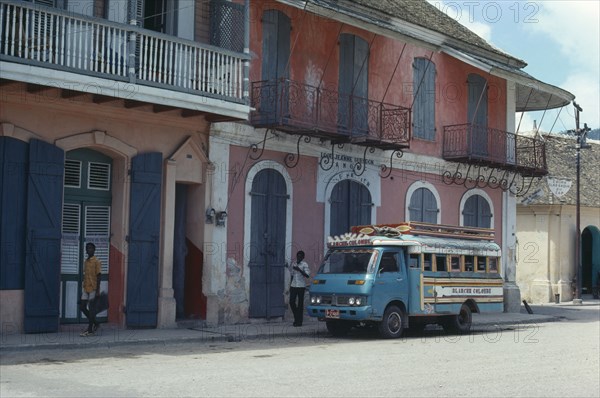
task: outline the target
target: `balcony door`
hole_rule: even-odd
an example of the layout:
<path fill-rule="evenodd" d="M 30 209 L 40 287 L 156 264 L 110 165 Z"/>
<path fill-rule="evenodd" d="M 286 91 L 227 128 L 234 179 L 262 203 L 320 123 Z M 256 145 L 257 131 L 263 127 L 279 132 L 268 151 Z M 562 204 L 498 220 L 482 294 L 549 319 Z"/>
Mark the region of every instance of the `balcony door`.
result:
<path fill-rule="evenodd" d="M 488 153 L 488 136 L 487 138 L 488 112 L 487 82 L 484 78 L 476 74 L 469 74 L 467 82 L 468 86 L 468 118 L 467 122 L 472 124 L 469 133 L 469 153 L 477 157 L 486 157 Z"/>
<path fill-rule="evenodd" d="M 195 0 L 128 0 L 131 1 L 136 1 L 138 25 L 146 29 L 190 40 L 194 40 L 194 26 L 195 4 Z M 108 13 L 107 18 L 111 21 L 122 23 L 128 23 L 128 1 L 120 0 L 108 0 Z"/>
<path fill-rule="evenodd" d="M 276 10 L 267 10 L 263 13 L 262 24 L 263 29 L 262 64 L 261 80 L 264 82 L 261 89 L 259 106 L 262 116 L 266 118 L 265 122 L 272 122 L 287 114 L 288 105 L 287 84 L 285 80 L 289 77 L 290 37 L 291 23 L 289 17 L 280 11 Z"/>
<path fill-rule="evenodd" d="M 367 134 L 368 130 L 368 78 L 369 48 L 368 43 L 359 37 L 349 34 L 340 34 L 339 50 L 339 92 L 338 123 L 339 129 L 343 132 L 354 136 Z"/>

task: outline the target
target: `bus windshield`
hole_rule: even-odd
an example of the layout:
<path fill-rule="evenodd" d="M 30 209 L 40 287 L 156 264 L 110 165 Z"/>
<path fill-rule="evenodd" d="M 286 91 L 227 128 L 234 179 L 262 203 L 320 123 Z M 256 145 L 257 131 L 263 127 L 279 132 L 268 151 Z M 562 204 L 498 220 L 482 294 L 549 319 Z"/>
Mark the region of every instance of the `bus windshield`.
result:
<path fill-rule="evenodd" d="M 325 258 L 323 263 L 319 269 L 319 273 L 324 274 L 359 274 L 372 273 L 374 267 L 370 266 L 374 261 L 376 250 L 372 249 L 335 249 L 329 251 Z"/>

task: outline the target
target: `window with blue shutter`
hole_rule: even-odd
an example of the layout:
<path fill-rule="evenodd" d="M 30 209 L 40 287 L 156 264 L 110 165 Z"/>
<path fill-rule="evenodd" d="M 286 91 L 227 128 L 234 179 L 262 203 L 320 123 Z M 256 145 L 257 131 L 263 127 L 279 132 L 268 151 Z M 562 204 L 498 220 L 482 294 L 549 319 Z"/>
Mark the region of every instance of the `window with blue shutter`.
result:
<path fill-rule="evenodd" d="M 414 101 L 412 117 L 413 119 L 413 137 L 429 140 L 435 140 L 435 109 L 436 95 L 435 80 L 436 74 L 435 65 L 427 59 L 423 58 L 415 58 L 413 64 L 413 83 Z"/>
<path fill-rule="evenodd" d="M 463 210 L 464 226 L 491 228 L 491 220 L 492 216 L 489 203 L 485 198 L 480 195 L 473 195 L 466 200 Z"/>
<path fill-rule="evenodd" d="M 437 223 L 437 217 L 439 210 L 436 198 L 430 190 L 426 188 L 419 188 L 414 191 L 411 197 L 409 205 L 409 215 L 410 221 Z"/>
<path fill-rule="evenodd" d="M 344 180 L 337 183 L 332 190 L 330 201 L 330 235 L 334 236 L 343 234 L 350 231 L 350 227 L 358 225 L 365 225 L 371 223 L 371 210 L 373 205 L 370 192 L 365 186 L 355 181 L 349 180 Z"/>

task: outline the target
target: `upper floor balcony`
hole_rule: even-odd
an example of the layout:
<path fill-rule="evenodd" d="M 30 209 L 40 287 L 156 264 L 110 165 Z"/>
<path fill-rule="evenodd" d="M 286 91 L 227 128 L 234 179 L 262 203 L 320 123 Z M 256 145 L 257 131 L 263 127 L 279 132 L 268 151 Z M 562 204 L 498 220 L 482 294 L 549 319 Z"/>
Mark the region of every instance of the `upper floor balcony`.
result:
<path fill-rule="evenodd" d="M 26 2 L 0 0 L 0 59 L 3 71 L 1 78 L 35 84 L 48 84 L 71 90 L 88 90 L 97 97 L 116 97 L 178 107 L 226 119 L 247 119 L 249 111 L 248 101 L 244 94 L 244 63 L 250 57 L 246 54 L 145 29 L 136 26 L 78 14 Z M 239 7 L 234 11 L 244 13 L 242 5 L 221 1 L 214 4 L 220 7 Z M 123 89 L 115 89 L 121 82 Z"/>
<path fill-rule="evenodd" d="M 497 129 L 471 124 L 456 125 L 444 126 L 443 159 L 451 161 L 472 164 L 512 171 L 527 176 L 542 176 L 548 174 L 545 143 L 540 139 L 511 133 Z"/>
<path fill-rule="evenodd" d="M 294 134 L 301 134 L 330 140 L 337 143 L 350 143 L 375 147 L 382 149 L 401 149 L 409 147 L 410 137 L 411 114 L 410 109 L 400 106 L 358 97 L 283 78 L 276 80 L 257 81 L 252 83 L 250 121 L 256 127 L 272 128 Z"/>

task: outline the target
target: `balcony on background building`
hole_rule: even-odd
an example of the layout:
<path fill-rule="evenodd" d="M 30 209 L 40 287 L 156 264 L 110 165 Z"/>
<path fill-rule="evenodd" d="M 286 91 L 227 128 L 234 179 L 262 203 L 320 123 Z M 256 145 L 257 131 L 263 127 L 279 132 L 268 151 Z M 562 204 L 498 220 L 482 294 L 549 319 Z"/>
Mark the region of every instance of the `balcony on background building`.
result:
<path fill-rule="evenodd" d="M 374 147 L 382 149 L 401 149 L 409 147 L 410 137 L 411 114 L 408 108 L 344 94 L 339 92 L 309 85 L 286 79 L 253 82 L 251 92 L 251 110 L 250 120 L 253 127 L 272 128 L 292 134 L 298 134 L 330 140 L 335 143 L 349 143 Z"/>
<path fill-rule="evenodd" d="M 542 176 L 547 174 L 545 142 L 538 138 L 519 135 L 493 128 L 469 124 L 456 125 L 444 126 L 443 156 L 444 160 L 469 164 L 476 164 L 481 166 L 511 171 L 527 176 Z"/>
<path fill-rule="evenodd" d="M 103 19 L 81 15 L 59 9 L 46 7 L 31 3 L 0 0 L 0 59 L 6 67 L 13 65 L 22 65 L 47 71 L 49 76 L 58 79 L 69 74 L 84 75 L 102 82 L 110 81 L 163 90 L 144 97 L 144 93 L 130 88 L 135 93 L 149 102 L 162 97 L 175 97 L 168 92 L 179 92 L 192 97 L 186 97 L 190 108 L 194 110 L 194 103 L 201 104 L 208 98 L 211 103 L 213 113 L 218 114 L 229 106 L 239 104 L 237 114 L 245 119 L 249 111 L 243 88 L 243 62 L 249 59 L 246 54 L 144 29 L 133 25 L 113 22 Z M 3 79 L 18 80 L 33 83 L 36 77 L 14 72 L 18 77 L 3 73 Z M 112 95 L 111 90 L 104 90 L 103 95 Z M 224 2 L 218 2 L 215 6 L 228 5 Z M 21 67 L 16 66 L 14 70 L 27 70 Z M 233 2 L 231 7 L 239 5 Z"/>

